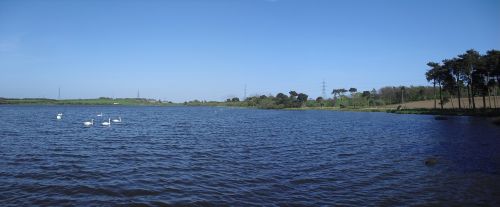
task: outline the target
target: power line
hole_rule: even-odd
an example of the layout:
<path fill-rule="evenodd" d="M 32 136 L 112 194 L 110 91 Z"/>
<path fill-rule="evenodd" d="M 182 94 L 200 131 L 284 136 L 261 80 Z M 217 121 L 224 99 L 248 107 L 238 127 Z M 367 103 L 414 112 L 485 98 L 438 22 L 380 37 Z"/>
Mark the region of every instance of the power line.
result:
<path fill-rule="evenodd" d="M 326 98 L 326 83 L 323 79 L 322 84 L 322 96 L 325 100 Z"/>
<path fill-rule="evenodd" d="M 245 83 L 244 88 L 244 93 L 243 100 L 246 100 L 247 92 L 247 86 Z"/>

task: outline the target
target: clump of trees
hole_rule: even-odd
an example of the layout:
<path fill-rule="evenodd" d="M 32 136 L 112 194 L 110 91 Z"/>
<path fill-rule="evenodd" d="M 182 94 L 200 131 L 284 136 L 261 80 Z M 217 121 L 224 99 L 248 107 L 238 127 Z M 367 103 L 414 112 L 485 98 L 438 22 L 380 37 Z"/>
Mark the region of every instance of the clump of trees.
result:
<path fill-rule="evenodd" d="M 483 55 L 472 49 L 464 53 L 450 59 L 445 59 L 440 63 L 432 62 L 426 63 L 430 68 L 425 74 L 428 81 L 433 84 L 434 108 L 439 104 L 440 108 L 443 109 L 443 105 L 448 101 L 454 97 L 458 98 L 458 108 L 462 110 L 462 99 L 466 98 L 465 102 L 469 104 L 465 108 L 476 109 L 475 97 L 479 96 L 482 97 L 483 107 L 487 108 L 486 97 L 488 97 L 489 107 L 492 108 L 491 95 L 497 95 L 500 79 L 500 51 L 496 50 L 491 50 Z M 493 97 L 493 105 L 496 109 L 496 99 Z M 436 101 L 439 96 L 439 102 Z"/>
<path fill-rule="evenodd" d="M 295 91 L 290 91 L 287 95 L 283 93 L 279 93 L 275 96 L 268 96 L 262 95 L 258 96 L 254 96 L 246 98 L 244 102 L 244 106 L 254 107 L 268 109 L 272 109 L 295 108 L 299 108 L 305 106 L 308 99 L 308 95 L 304 93 L 298 93 Z"/>
<path fill-rule="evenodd" d="M 234 98 L 230 98 L 226 99 L 226 102 L 238 102 L 241 100 L 237 97 L 232 97 Z"/>
<path fill-rule="evenodd" d="M 298 93 L 295 91 L 290 91 L 287 95 L 283 93 L 279 93 L 275 96 L 271 95 L 257 95 L 249 97 L 242 101 L 237 97 L 232 98 L 228 98 L 225 102 L 207 101 L 203 101 L 195 100 L 187 102 L 184 102 L 184 105 L 191 106 L 223 106 L 246 107 L 252 107 L 264 109 L 272 109 L 295 108 L 299 108 L 305 106 L 310 101 L 315 102 L 312 100 L 308 100 L 308 95 L 304 93 Z M 322 100 L 318 99 L 319 103 Z"/>

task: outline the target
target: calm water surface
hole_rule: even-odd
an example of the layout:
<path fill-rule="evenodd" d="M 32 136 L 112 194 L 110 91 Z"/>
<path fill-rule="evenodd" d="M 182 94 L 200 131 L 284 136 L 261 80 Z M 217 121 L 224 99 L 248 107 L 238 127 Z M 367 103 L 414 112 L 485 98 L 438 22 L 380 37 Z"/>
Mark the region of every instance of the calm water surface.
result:
<path fill-rule="evenodd" d="M 433 116 L 329 111 L 284 111 L 201 107 L 47 106 L 0 106 L 0 205 L 5 206 L 57 205 L 106 206 L 140 204 L 156 206 L 168 204 L 249 206 L 254 205 L 383 205 L 500 205 L 500 128 L 493 125 L 485 118 L 453 117 L 445 121 L 434 120 Z M 123 122 L 106 127 L 99 126 L 84 127 L 82 122 L 94 118 L 98 124 L 109 117 L 113 118 L 122 116 Z M 436 157 L 439 161 L 434 167 L 423 164 L 427 157 Z M 65 113 L 59 122 L 55 117 L 58 112 Z M 95 116 L 100 112 L 104 114 L 103 118 Z"/>

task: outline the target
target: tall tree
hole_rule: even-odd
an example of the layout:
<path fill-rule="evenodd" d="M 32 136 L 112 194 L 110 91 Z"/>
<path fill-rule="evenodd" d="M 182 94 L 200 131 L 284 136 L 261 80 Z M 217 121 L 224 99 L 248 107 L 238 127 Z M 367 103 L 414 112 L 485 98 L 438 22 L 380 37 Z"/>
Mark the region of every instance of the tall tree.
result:
<path fill-rule="evenodd" d="M 494 95 L 493 101 L 495 109 L 497 107 L 496 100 L 497 91 L 497 87 L 500 87 L 499 82 L 500 84 L 500 51 L 498 50 L 490 50 L 482 57 L 483 61 L 482 62 L 484 67 L 487 72 L 487 84 L 490 106 L 491 108 L 491 100 L 490 95 L 492 90 Z"/>
<path fill-rule="evenodd" d="M 469 108 L 472 101 L 472 106 L 474 110 L 475 108 L 475 102 L 474 98 L 476 89 L 475 88 L 475 83 L 473 78 L 473 74 L 475 73 L 479 66 L 479 62 L 480 54 L 476 51 L 472 49 L 466 51 L 466 53 L 458 56 L 461 60 L 461 66 L 463 70 L 463 77 L 467 84 L 468 95 L 469 101 Z"/>
<path fill-rule="evenodd" d="M 345 94 L 347 91 L 346 89 L 342 88 L 338 89 L 336 90 L 338 90 L 339 98 L 340 101 L 338 102 L 342 102 L 339 104 L 342 104 L 343 99 L 344 101 Z"/>
<path fill-rule="evenodd" d="M 339 95 L 339 90 L 337 89 L 333 89 L 331 94 L 333 95 L 335 101 L 337 99 L 337 95 Z"/>
<path fill-rule="evenodd" d="M 288 96 L 282 93 L 278 93 L 276 96 L 277 102 L 278 105 L 282 104 L 283 105 L 287 105 L 288 103 Z"/>
<path fill-rule="evenodd" d="M 400 87 L 401 91 L 401 104 L 404 104 L 404 97 L 405 87 L 403 86 Z"/>
<path fill-rule="evenodd" d="M 341 96 L 345 96 L 345 93 L 348 92 L 346 89 L 342 88 L 340 89 L 338 89 Z"/>
<path fill-rule="evenodd" d="M 297 99 L 300 104 L 301 107 L 307 100 L 308 96 L 309 95 L 307 95 L 303 93 L 299 93 L 297 96 Z"/>
<path fill-rule="evenodd" d="M 447 59 L 443 60 L 443 66 L 446 70 L 450 72 L 453 78 L 455 79 L 456 87 L 458 102 L 458 108 L 461 109 L 461 92 L 462 79 L 461 79 L 463 72 L 462 68 L 460 66 L 460 61 L 458 58 L 455 58 L 451 59 Z"/>
<path fill-rule="evenodd" d="M 320 104 L 320 107 L 323 107 L 324 105 L 324 101 L 323 97 L 320 96 L 316 98 L 316 102 Z"/>
<path fill-rule="evenodd" d="M 350 88 L 349 91 L 351 94 L 351 96 L 358 91 L 357 90 L 356 88 Z"/>
<path fill-rule="evenodd" d="M 357 91 L 357 89 L 355 88 L 350 88 L 349 91 L 351 94 L 351 101 L 353 104 L 354 108 L 356 107 L 355 102 L 355 94 Z"/>
<path fill-rule="evenodd" d="M 428 64 L 427 62 L 427 66 L 432 67 L 425 73 L 427 81 L 432 81 L 433 86 L 434 100 L 434 109 L 436 109 L 436 87 L 437 77 L 438 72 L 441 68 L 441 66 L 437 63 L 433 62 L 429 62 Z"/>
<path fill-rule="evenodd" d="M 441 69 L 439 73 L 439 77 L 440 83 L 442 86 L 442 90 L 447 92 L 451 97 L 450 101 L 451 101 L 452 108 L 454 108 L 453 97 L 453 95 L 456 95 L 456 90 L 454 90 L 458 87 L 457 84 L 456 80 L 453 75 L 449 68 L 443 67 L 441 67 Z"/>
<path fill-rule="evenodd" d="M 490 92 L 489 88 L 490 72 L 490 67 L 488 67 L 488 60 L 487 55 L 481 55 L 479 59 L 477 68 L 473 74 L 473 79 L 477 90 L 482 97 L 483 106 L 483 110 L 487 108 L 486 100 L 486 96 L 490 97 L 489 96 L 489 92 Z M 491 102 L 489 102 L 490 104 L 490 108 L 491 106 Z"/>
<path fill-rule="evenodd" d="M 364 99 L 368 106 L 370 106 L 370 102 L 371 98 L 370 100 L 371 95 L 370 91 L 363 91 L 361 95 Z"/>
<path fill-rule="evenodd" d="M 436 80 L 439 87 L 439 94 L 440 104 L 440 108 L 443 109 L 444 107 L 445 102 L 443 98 L 443 86 L 448 83 L 453 83 L 453 78 L 450 71 L 446 68 L 439 65 L 438 66 L 436 69 Z M 445 89 L 450 87 L 444 87 Z"/>

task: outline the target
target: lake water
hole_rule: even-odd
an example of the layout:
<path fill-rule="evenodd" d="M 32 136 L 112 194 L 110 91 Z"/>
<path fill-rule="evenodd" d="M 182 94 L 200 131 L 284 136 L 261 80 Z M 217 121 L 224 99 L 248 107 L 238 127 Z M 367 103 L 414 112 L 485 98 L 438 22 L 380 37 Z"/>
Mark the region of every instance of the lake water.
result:
<path fill-rule="evenodd" d="M 459 205 L 463 206 L 480 205 L 500 206 L 500 129 L 485 118 L 465 117 L 453 117 L 444 121 L 435 120 L 433 116 L 351 112 L 263 110 L 208 107 L 140 107 L 110 106 L 0 106 L 0 205 L 5 206 L 57 205 L 106 206 L 140 204 L 156 206 L 165 204 L 250 206 L 255 205 L 354 205 L 358 206 L 377 205 Z M 122 117 L 122 123 L 104 127 L 99 125 L 104 119 Z M 437 157 L 438 163 L 428 167 L 424 163 L 428 157 Z M 95 118 L 97 126 L 84 127 L 82 122 Z M 55 120 L 58 112 L 64 113 L 62 120 Z M 96 116 L 100 111 L 104 114 L 102 118 Z"/>

